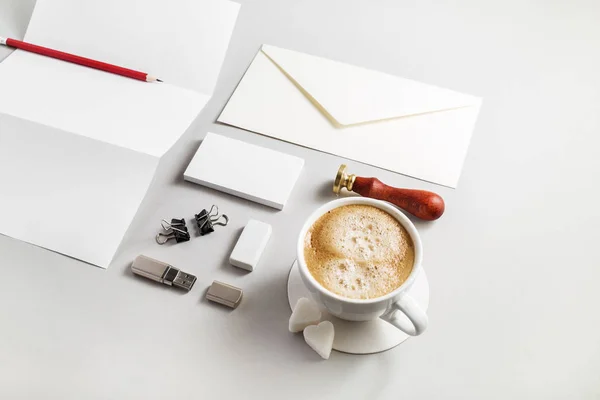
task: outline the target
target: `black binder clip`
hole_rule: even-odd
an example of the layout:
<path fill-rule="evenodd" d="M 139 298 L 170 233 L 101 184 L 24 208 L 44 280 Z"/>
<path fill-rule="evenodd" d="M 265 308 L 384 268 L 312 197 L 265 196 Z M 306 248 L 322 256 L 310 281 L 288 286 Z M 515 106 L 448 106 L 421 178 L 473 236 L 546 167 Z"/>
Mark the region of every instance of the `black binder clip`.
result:
<path fill-rule="evenodd" d="M 200 213 L 195 215 L 196 224 L 199 230 L 200 235 L 203 236 L 210 233 L 214 231 L 214 226 L 218 225 L 223 226 L 227 225 L 229 220 L 227 215 L 223 214 L 219 216 L 218 211 L 218 207 L 214 204 L 209 211 L 203 209 Z M 218 222 L 222 217 L 226 222 Z"/>
<path fill-rule="evenodd" d="M 162 245 L 173 239 L 178 243 L 185 242 L 190 240 L 190 235 L 184 219 L 171 219 L 170 223 L 165 220 L 162 220 L 161 225 L 164 232 L 160 232 L 156 235 L 155 239 L 158 244 Z"/>

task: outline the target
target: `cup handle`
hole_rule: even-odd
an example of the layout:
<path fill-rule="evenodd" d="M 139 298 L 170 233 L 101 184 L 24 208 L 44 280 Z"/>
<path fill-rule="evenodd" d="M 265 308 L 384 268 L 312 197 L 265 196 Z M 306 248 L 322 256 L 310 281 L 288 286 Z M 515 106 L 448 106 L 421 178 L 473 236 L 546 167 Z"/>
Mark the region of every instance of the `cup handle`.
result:
<path fill-rule="evenodd" d="M 408 295 L 405 295 L 401 298 L 392 304 L 392 310 L 388 313 L 386 315 L 384 319 L 410 336 L 417 336 L 423 333 L 426 329 L 428 325 L 428 318 L 426 314 L 412 297 Z M 404 319 L 399 319 L 394 316 L 400 310 L 408 319 L 410 323 Z"/>

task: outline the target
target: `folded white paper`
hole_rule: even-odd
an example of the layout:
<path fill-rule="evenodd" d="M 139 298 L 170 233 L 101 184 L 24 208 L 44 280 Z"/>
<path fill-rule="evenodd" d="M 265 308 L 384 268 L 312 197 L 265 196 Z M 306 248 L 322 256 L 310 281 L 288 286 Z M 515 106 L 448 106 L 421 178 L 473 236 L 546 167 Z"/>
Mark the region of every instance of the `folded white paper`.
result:
<path fill-rule="evenodd" d="M 171 84 L 209 95 L 213 92 L 237 17 L 240 4 L 225 0 L 112 0 L 92 1 L 70 0 L 38 0 L 25 36 L 26 41 L 152 74 Z"/>
<path fill-rule="evenodd" d="M 447 186 L 456 187 L 482 99 L 449 90 L 330 60 L 268 45 L 263 45 L 217 121 L 262 134 Z"/>
<path fill-rule="evenodd" d="M 160 159 L 181 136 L 211 97 L 240 6 L 227 0 L 184 0 L 164 1 L 106 0 L 99 2 L 81 2 L 77 0 L 38 0 L 25 37 L 26 41 L 149 73 L 165 80 L 163 84 L 142 82 L 18 50 L 0 64 L 0 233 L 103 267 L 109 265 L 151 182 Z"/>

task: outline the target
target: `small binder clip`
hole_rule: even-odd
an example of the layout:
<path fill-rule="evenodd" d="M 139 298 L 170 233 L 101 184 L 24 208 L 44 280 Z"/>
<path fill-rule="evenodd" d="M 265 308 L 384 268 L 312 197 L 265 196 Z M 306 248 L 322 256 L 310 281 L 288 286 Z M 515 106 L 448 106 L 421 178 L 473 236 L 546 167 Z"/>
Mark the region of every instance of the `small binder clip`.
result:
<path fill-rule="evenodd" d="M 200 213 L 195 215 L 195 220 L 201 236 L 208 234 L 214 231 L 214 225 L 227 226 L 229 219 L 226 214 L 218 215 L 218 207 L 214 204 L 209 211 L 203 209 Z M 222 217 L 226 222 L 218 222 Z"/>
<path fill-rule="evenodd" d="M 184 219 L 171 219 L 171 224 L 165 220 L 160 221 L 164 232 L 160 232 L 156 235 L 155 239 L 158 244 L 163 245 L 168 241 L 174 239 L 178 243 L 188 241 L 190 240 L 190 235 Z"/>
<path fill-rule="evenodd" d="M 219 212 L 218 208 L 216 205 L 212 205 L 210 211 L 203 209 L 199 214 L 195 214 L 195 219 L 197 223 L 198 227 L 199 226 L 208 218 L 213 218 L 218 216 L 218 212 Z M 214 214 L 213 212 L 214 209 Z"/>
<path fill-rule="evenodd" d="M 201 226 L 199 226 L 200 230 L 200 234 L 203 236 L 210 233 L 214 231 L 214 226 L 218 225 L 222 226 L 226 226 L 227 225 L 229 220 L 227 216 L 228 215 L 223 214 L 213 219 L 207 218 Z M 226 221 L 224 222 L 217 222 L 217 221 L 222 218 Z"/>
<path fill-rule="evenodd" d="M 168 230 L 172 228 L 173 227 L 181 227 L 181 226 L 185 227 L 186 225 L 185 219 L 178 219 L 172 218 L 170 224 L 168 223 L 164 220 L 162 220 L 161 224 L 163 227 L 163 229 Z"/>

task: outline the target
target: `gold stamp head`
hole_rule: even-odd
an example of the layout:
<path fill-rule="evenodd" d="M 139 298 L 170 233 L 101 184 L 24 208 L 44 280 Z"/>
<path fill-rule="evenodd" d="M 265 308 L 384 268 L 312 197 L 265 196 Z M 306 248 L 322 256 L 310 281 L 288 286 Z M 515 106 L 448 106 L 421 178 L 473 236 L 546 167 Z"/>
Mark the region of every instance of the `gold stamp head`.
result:
<path fill-rule="evenodd" d="M 339 194 L 342 188 L 346 188 L 347 190 L 352 191 L 352 189 L 356 176 L 352 174 L 351 176 L 346 173 L 346 165 L 342 164 L 339 169 L 336 176 L 334 183 L 333 188 L 334 193 Z"/>

